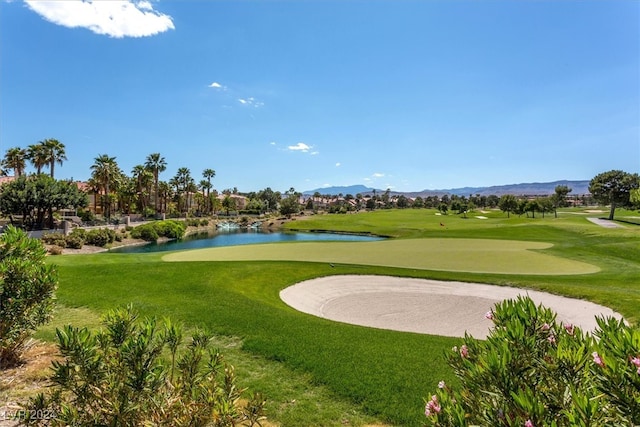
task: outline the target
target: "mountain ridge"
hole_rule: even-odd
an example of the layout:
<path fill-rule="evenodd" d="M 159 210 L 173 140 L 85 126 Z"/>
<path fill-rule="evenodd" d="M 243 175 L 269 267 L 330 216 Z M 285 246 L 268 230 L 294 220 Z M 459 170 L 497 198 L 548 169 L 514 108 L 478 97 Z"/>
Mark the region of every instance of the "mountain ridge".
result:
<path fill-rule="evenodd" d="M 571 195 L 577 195 L 588 194 L 589 180 L 560 180 L 549 182 L 539 182 L 512 184 L 481 187 L 464 187 L 448 189 L 427 189 L 419 191 L 410 191 L 406 192 L 390 191 L 390 194 L 397 195 L 404 195 L 407 197 L 422 197 L 447 194 L 451 195 L 466 196 L 478 194 L 482 196 L 494 195 L 499 196 L 506 194 L 512 194 L 518 196 L 530 196 L 537 195 L 541 196 L 554 194 L 556 186 L 561 185 L 565 185 L 572 190 Z M 355 196 L 356 194 L 369 195 L 374 193 L 379 194 L 383 193 L 387 190 L 377 189 L 363 185 L 352 185 L 348 186 L 334 186 L 305 191 L 302 194 L 311 196 L 316 193 L 335 196 L 341 194 L 345 195 L 350 194 Z"/>

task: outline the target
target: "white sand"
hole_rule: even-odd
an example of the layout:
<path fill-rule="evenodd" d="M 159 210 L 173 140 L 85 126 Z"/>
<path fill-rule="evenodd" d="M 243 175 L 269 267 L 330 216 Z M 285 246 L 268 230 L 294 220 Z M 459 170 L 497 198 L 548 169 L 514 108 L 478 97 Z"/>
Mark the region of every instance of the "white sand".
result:
<path fill-rule="evenodd" d="M 515 298 L 519 295 L 528 295 L 537 303 L 554 310 L 558 315 L 557 319 L 565 324 L 570 323 L 589 331 L 597 327 L 595 315 L 623 317 L 609 308 L 586 301 L 558 296 L 543 292 L 482 284 L 380 276 L 343 275 L 319 278 L 299 283 L 281 291 L 280 296 L 285 303 L 299 311 L 320 317 L 341 322 L 384 329 L 457 337 L 462 337 L 467 332 L 477 338 L 485 338 L 493 324 L 483 316 L 499 301 Z"/>

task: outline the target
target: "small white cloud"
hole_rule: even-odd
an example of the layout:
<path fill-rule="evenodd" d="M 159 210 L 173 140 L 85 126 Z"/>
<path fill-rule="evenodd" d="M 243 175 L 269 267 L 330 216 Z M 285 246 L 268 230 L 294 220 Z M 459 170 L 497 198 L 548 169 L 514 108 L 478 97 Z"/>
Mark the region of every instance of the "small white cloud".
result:
<path fill-rule="evenodd" d="M 217 82 L 213 82 L 209 85 L 207 86 L 210 88 L 219 89 L 223 89 L 224 87 L 224 86 Z"/>
<path fill-rule="evenodd" d="M 259 101 L 252 97 L 248 97 L 250 98 L 239 98 L 238 101 L 241 104 L 247 106 L 251 106 L 257 108 L 264 106 L 264 102 Z"/>
<path fill-rule="evenodd" d="M 97 34 L 118 38 L 129 37 L 143 37 L 155 35 L 175 28 L 171 17 L 154 10 L 152 5 L 149 1 L 113 0 L 108 1 L 86 0 L 48 1 L 24 0 L 28 7 L 50 22 L 70 28 L 86 28 Z"/>
<path fill-rule="evenodd" d="M 339 163 L 338 161 L 335 165 L 335 167 L 340 167 L 341 165 L 340 161 Z"/>
<path fill-rule="evenodd" d="M 381 173 L 375 173 L 371 176 L 374 178 L 381 178 L 385 176 L 385 174 Z"/>
<path fill-rule="evenodd" d="M 309 154 L 314 156 L 319 154 L 319 151 L 314 151 Z"/>
<path fill-rule="evenodd" d="M 313 147 L 306 144 L 302 142 L 299 142 L 299 143 L 295 145 L 289 146 L 287 148 L 292 151 L 309 152 L 310 149 L 313 148 Z"/>
<path fill-rule="evenodd" d="M 270 142 L 270 145 L 275 146 L 278 144 L 275 142 Z"/>

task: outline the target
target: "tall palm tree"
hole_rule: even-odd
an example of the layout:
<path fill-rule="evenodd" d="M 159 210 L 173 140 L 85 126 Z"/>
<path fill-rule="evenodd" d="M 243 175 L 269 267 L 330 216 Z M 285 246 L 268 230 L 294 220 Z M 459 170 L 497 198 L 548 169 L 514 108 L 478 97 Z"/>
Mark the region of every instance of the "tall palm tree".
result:
<path fill-rule="evenodd" d="M 28 146 L 26 152 L 26 157 L 32 164 L 36 169 L 36 173 L 40 176 L 43 167 L 48 164 L 48 158 L 44 146 L 41 142 L 37 144 L 33 144 Z"/>
<path fill-rule="evenodd" d="M 208 184 L 206 188 L 206 205 L 208 213 L 211 210 L 210 193 L 211 188 L 213 188 L 211 183 L 211 179 L 215 177 L 217 173 L 212 169 L 208 168 L 203 171 L 203 177 L 207 180 Z"/>
<path fill-rule="evenodd" d="M 18 147 L 14 147 L 7 150 L 7 151 L 2 162 L 5 169 L 12 169 L 16 178 L 18 178 L 23 175 L 26 165 L 26 161 L 27 155 L 25 150 Z"/>
<path fill-rule="evenodd" d="M 117 179 L 120 174 L 120 170 L 116 161 L 116 157 L 111 157 L 106 154 L 102 154 L 94 159 L 94 163 L 91 167 L 92 172 L 92 176 L 101 186 L 104 192 L 103 205 L 103 210 L 107 219 L 110 218 L 111 203 L 110 202 L 110 184 Z"/>
<path fill-rule="evenodd" d="M 43 147 L 42 149 L 44 152 L 44 156 L 47 161 L 49 165 L 50 171 L 50 175 L 53 179 L 54 175 L 54 167 L 56 163 L 62 166 L 63 161 L 67 160 L 65 149 L 65 145 L 56 139 L 51 138 L 40 142 Z"/>
<path fill-rule="evenodd" d="M 152 171 L 154 180 L 154 195 L 155 199 L 154 201 L 156 212 L 157 214 L 159 210 L 158 204 L 159 196 L 158 198 L 159 174 L 160 173 L 166 170 L 167 164 L 164 157 L 161 156 L 160 153 L 152 153 L 147 156 L 145 164 L 145 167 Z"/>
<path fill-rule="evenodd" d="M 140 212 L 143 212 L 147 205 L 147 201 L 149 194 L 149 188 L 154 178 L 153 174 L 151 170 L 142 165 L 135 165 L 131 172 L 133 180 L 135 184 L 135 189 L 138 199 L 138 205 Z"/>

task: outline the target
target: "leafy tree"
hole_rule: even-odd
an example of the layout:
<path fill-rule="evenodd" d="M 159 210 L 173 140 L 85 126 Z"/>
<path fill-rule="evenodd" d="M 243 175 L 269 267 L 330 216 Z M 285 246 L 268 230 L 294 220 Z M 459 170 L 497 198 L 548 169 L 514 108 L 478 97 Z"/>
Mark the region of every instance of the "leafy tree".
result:
<path fill-rule="evenodd" d="M 241 425 L 252 426 L 264 419 L 263 410 L 265 399 L 257 393 L 241 405 L 240 400 L 245 390 L 239 388 L 233 367 L 227 364 L 219 351 L 212 349 L 209 335 L 199 330 L 194 333 L 190 342 L 184 347 L 181 327 L 168 320 L 160 322 L 152 318 L 142 319 L 130 308 L 109 311 L 103 319 L 104 328 L 96 333 L 70 326 L 57 330 L 58 346 L 64 360 L 53 362 L 52 387 L 47 395 L 41 393 L 30 402 L 25 425 L 40 425 L 36 415 L 44 410 L 57 414 L 48 424 L 54 426 L 234 426 Z M 168 361 L 163 360 L 163 353 L 167 354 Z"/>
<path fill-rule="evenodd" d="M 229 216 L 230 211 L 235 211 L 237 208 L 236 203 L 236 199 L 230 196 L 232 195 L 226 193 L 221 203 L 222 204 L 222 208 L 226 211 L 226 215 Z"/>
<path fill-rule="evenodd" d="M 281 200 L 279 208 L 281 215 L 291 216 L 290 215 L 300 212 L 300 206 L 298 196 L 295 192 L 291 193 L 285 198 Z"/>
<path fill-rule="evenodd" d="M 25 342 L 38 327 L 48 321 L 54 304 L 54 294 L 58 281 L 57 271 L 54 265 L 45 262 L 46 250 L 38 239 L 29 238 L 25 232 L 10 225 L 0 237 L 0 370 L 14 365 L 19 361 Z"/>
<path fill-rule="evenodd" d="M 0 212 L 14 220 L 13 215 L 22 215 L 22 224 L 31 227 L 43 228 L 47 219 L 49 228 L 53 228 L 53 209 L 78 208 L 85 207 L 87 203 L 87 197 L 74 183 L 60 180 L 56 180 L 47 175 L 42 175 L 23 176 L 0 187 Z"/>
<path fill-rule="evenodd" d="M 26 165 L 26 161 L 27 155 L 25 150 L 18 147 L 14 147 L 7 150 L 3 159 L 2 164 L 4 168 L 8 169 L 12 169 L 14 172 L 14 176 L 17 178 L 23 175 Z"/>
<path fill-rule="evenodd" d="M 559 185 L 555 187 L 555 193 L 551 196 L 551 200 L 553 205 L 554 211 L 554 215 L 557 219 L 557 207 L 567 207 L 567 195 L 573 190 L 565 185 Z"/>
<path fill-rule="evenodd" d="M 640 177 L 636 174 L 632 174 L 619 170 L 612 170 L 597 175 L 590 181 L 589 190 L 595 200 L 604 205 L 610 205 L 609 220 L 613 220 L 616 207 L 621 207 L 630 206 L 630 199 L 631 191 L 640 187 Z"/>
<path fill-rule="evenodd" d="M 571 324 L 557 322 L 555 313 L 541 306 L 536 306 L 528 296 L 499 303 L 484 316 L 495 324 L 486 340 L 478 340 L 466 335 L 462 345 L 455 347 L 445 355 L 461 385 L 459 391 L 440 381 L 437 391 L 426 401 L 425 414 L 428 426 L 535 426 L 539 427 L 608 426 L 630 426 L 640 424 L 640 330 L 626 325 L 622 320 L 597 318 L 598 327 L 592 337 Z"/>
<path fill-rule="evenodd" d="M 499 200 L 498 205 L 501 211 L 506 212 L 509 218 L 511 212 L 515 212 L 518 206 L 518 199 L 513 195 L 507 194 L 502 196 Z"/>

